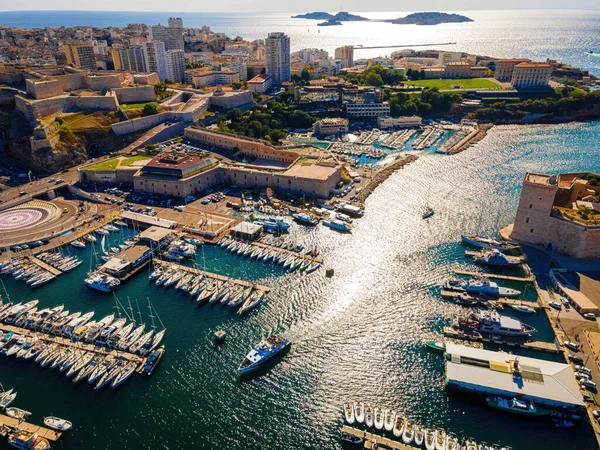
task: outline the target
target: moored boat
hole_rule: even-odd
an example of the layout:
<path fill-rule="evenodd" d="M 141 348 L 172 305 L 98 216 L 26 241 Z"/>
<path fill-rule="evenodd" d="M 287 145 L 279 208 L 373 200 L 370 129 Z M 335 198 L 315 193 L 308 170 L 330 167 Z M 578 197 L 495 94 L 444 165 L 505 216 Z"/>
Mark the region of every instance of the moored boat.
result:
<path fill-rule="evenodd" d="M 344 404 L 344 413 L 346 422 L 351 425 L 355 422 L 355 418 L 353 405 L 351 402 L 347 401 Z"/>
<path fill-rule="evenodd" d="M 291 343 L 281 335 L 277 334 L 264 339 L 255 347 L 249 352 L 242 362 L 239 368 L 239 373 L 244 374 L 254 370 L 287 348 Z"/>
<path fill-rule="evenodd" d="M 72 429 L 72 423 L 67 420 L 55 417 L 50 416 L 44 418 L 44 424 L 49 427 L 59 431 L 68 431 Z"/>
<path fill-rule="evenodd" d="M 355 419 L 357 423 L 363 423 L 365 418 L 364 407 L 364 405 L 360 402 L 356 402 L 355 401 L 354 406 Z"/>
<path fill-rule="evenodd" d="M 392 432 L 395 437 L 401 437 L 404 431 L 404 429 L 406 425 L 406 420 L 401 414 L 397 414 L 395 420 L 395 421 Z"/>

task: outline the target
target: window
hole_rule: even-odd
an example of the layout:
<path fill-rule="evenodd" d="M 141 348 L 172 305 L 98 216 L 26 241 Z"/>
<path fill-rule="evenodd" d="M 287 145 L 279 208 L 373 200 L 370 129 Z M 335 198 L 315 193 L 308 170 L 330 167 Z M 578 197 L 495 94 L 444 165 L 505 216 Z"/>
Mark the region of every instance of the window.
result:
<path fill-rule="evenodd" d="M 529 209 L 532 209 L 532 206 L 534 205 L 530 204 L 529 207 Z"/>
<path fill-rule="evenodd" d="M 529 223 L 530 219 L 528 216 L 525 221 L 525 223 Z"/>
<path fill-rule="evenodd" d="M 530 229 L 530 233 L 533 233 L 534 230 L 532 229 Z"/>

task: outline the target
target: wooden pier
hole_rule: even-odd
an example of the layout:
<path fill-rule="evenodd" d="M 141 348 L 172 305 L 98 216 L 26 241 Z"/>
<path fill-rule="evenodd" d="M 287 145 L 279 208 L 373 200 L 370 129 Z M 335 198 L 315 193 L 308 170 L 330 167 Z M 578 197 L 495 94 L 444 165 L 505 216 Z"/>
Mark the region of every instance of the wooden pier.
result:
<path fill-rule="evenodd" d="M 62 274 L 62 271 L 59 270 L 35 257 L 35 256 L 32 255 L 28 257 L 31 262 L 36 265 L 49 272 L 53 275 L 58 276 Z"/>
<path fill-rule="evenodd" d="M 507 345 L 511 347 L 523 348 L 525 349 L 555 353 L 559 353 L 560 351 L 555 344 L 546 342 L 536 341 L 525 342 L 511 341 L 507 341 L 499 337 L 493 337 L 491 336 L 487 337 L 477 333 L 466 333 L 451 327 L 444 327 L 443 332 L 446 337 L 485 343 L 500 345 Z"/>
<path fill-rule="evenodd" d="M 458 270 L 454 272 L 458 275 L 464 275 L 473 277 L 477 277 L 479 276 L 491 279 L 494 279 L 510 281 L 526 282 L 533 283 L 535 279 L 533 276 L 522 277 L 502 275 L 488 273 Z"/>
<path fill-rule="evenodd" d="M 313 257 L 307 254 L 297 252 L 268 244 L 263 243 L 259 241 L 253 242 L 248 242 L 237 239 L 229 236 L 237 242 L 244 244 L 250 244 L 254 246 L 275 251 L 284 254 L 291 256 L 292 255 L 304 260 L 321 264 L 323 263 L 323 258 Z"/>
<path fill-rule="evenodd" d="M 0 324 L 0 331 L 5 332 L 12 332 L 16 334 L 24 335 L 37 338 L 38 339 L 50 343 L 58 344 L 62 346 L 74 348 L 80 351 L 91 352 L 106 355 L 113 355 L 132 362 L 142 363 L 144 358 L 135 354 L 130 353 L 97 346 L 91 344 L 79 342 L 73 342 L 69 339 L 59 336 L 53 335 L 5 324 Z"/>
<path fill-rule="evenodd" d="M 364 449 L 373 449 L 380 445 L 382 445 L 388 448 L 396 450 L 413 450 L 417 448 L 392 439 L 391 439 L 365 431 L 360 430 L 346 425 L 342 426 L 342 433 L 350 434 L 364 439 Z"/>
<path fill-rule="evenodd" d="M 61 437 L 62 433 L 57 431 L 40 426 L 36 425 L 7 416 L 3 414 L 0 414 L 0 426 L 6 426 L 12 429 L 17 428 L 29 432 L 36 433 L 39 437 L 47 439 L 49 441 L 57 441 Z"/>
<path fill-rule="evenodd" d="M 206 277 L 225 282 L 233 283 L 245 287 L 252 287 L 258 290 L 264 291 L 266 293 L 272 289 L 269 287 L 242 280 L 233 279 L 228 277 L 181 265 L 166 261 L 158 260 L 154 260 L 154 265 L 160 265 L 170 267 L 174 267 L 178 270 L 184 271 L 190 273 L 197 275 Z"/>

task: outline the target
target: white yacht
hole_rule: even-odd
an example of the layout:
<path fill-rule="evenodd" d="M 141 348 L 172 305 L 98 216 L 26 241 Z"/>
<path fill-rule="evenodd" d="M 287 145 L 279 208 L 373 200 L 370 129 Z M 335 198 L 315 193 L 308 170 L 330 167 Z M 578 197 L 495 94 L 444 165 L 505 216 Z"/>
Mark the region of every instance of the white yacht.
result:
<path fill-rule="evenodd" d="M 477 277 L 469 280 L 453 279 L 445 282 L 443 286 L 444 289 L 452 291 L 465 292 L 472 294 L 493 296 L 496 297 L 517 297 L 521 292 L 517 290 L 509 288 L 499 287 L 497 283 L 493 282 L 486 278 L 482 277 Z"/>
<path fill-rule="evenodd" d="M 112 289 L 120 284 L 120 280 L 116 278 L 106 274 L 97 271 L 89 274 L 89 276 L 83 281 L 88 287 L 104 292 L 110 292 Z"/>
<path fill-rule="evenodd" d="M 515 266 L 521 264 L 522 262 L 521 258 L 513 256 L 508 256 L 496 249 L 489 249 L 474 255 L 473 261 L 478 264 L 503 267 L 508 266 Z"/>

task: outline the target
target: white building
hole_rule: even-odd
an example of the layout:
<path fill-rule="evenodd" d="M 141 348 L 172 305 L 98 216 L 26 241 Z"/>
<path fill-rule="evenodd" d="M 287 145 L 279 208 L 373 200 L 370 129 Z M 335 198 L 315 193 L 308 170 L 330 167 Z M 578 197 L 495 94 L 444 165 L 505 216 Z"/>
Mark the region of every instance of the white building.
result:
<path fill-rule="evenodd" d="M 152 41 L 144 44 L 143 47 L 146 65 L 146 72 L 155 72 L 161 80 L 165 80 L 168 78 L 167 67 L 167 61 L 165 45 L 163 42 L 157 41 Z"/>
<path fill-rule="evenodd" d="M 270 89 L 272 85 L 272 76 L 264 74 L 260 74 L 248 81 L 248 90 L 253 93 L 264 93 Z"/>
<path fill-rule="evenodd" d="M 200 87 L 222 85 L 228 85 L 234 82 L 239 81 L 239 75 L 237 72 L 229 71 L 205 71 L 194 73 L 192 77 L 192 83 L 196 88 Z"/>
<path fill-rule="evenodd" d="M 303 60 L 308 64 L 313 64 L 314 61 L 320 59 L 327 59 L 329 56 L 327 51 L 321 49 L 311 48 L 306 48 L 308 49 L 303 49 L 293 53 L 291 56 L 299 58 Z"/>
<path fill-rule="evenodd" d="M 379 103 L 346 103 L 345 107 L 346 109 L 346 114 L 351 117 L 371 117 L 390 116 L 390 107 L 389 103 L 385 102 Z"/>
<path fill-rule="evenodd" d="M 184 81 L 185 75 L 185 59 L 183 50 L 167 50 L 166 53 L 166 59 L 167 79 L 168 79 L 175 83 L 180 83 Z"/>
<path fill-rule="evenodd" d="M 266 59 L 266 73 L 272 77 L 272 84 L 277 86 L 291 79 L 290 50 L 290 38 L 281 32 L 273 32 L 275 33 L 270 33 L 265 41 Z"/>
<path fill-rule="evenodd" d="M 450 62 L 457 62 L 461 61 L 462 56 L 462 52 L 440 51 L 438 54 L 438 64 L 440 65 L 444 65 Z"/>
<path fill-rule="evenodd" d="M 342 68 L 349 68 L 353 67 L 354 63 L 354 50 L 353 46 L 343 46 L 345 47 L 335 48 L 335 59 L 340 60 Z"/>
<path fill-rule="evenodd" d="M 547 88 L 552 74 L 552 67 L 550 64 L 542 63 L 527 63 L 523 62 L 515 66 L 513 72 L 511 82 L 512 87 L 516 89 L 534 89 Z"/>
<path fill-rule="evenodd" d="M 397 128 L 406 128 L 417 127 L 422 125 L 422 118 L 418 116 L 406 116 L 398 117 L 382 116 L 378 118 L 378 129 Z"/>

